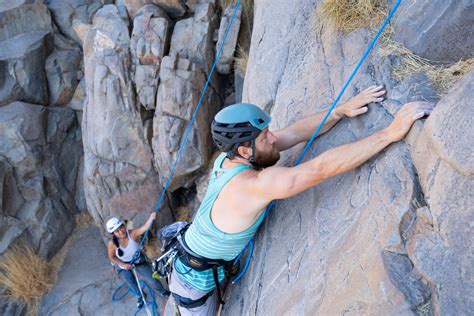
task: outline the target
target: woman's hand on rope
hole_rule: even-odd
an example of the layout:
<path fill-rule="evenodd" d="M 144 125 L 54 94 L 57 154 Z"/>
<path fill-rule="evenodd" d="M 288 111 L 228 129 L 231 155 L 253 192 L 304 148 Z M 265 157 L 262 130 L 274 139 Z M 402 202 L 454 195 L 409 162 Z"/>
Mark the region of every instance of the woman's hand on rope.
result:
<path fill-rule="evenodd" d="M 386 93 L 386 91 L 384 85 L 374 86 L 369 87 L 357 95 L 351 98 L 351 99 L 334 110 L 336 116 L 343 117 L 341 116 L 354 117 L 366 113 L 368 110 L 367 104 L 375 102 L 380 102 L 384 100 L 384 96 Z"/>
<path fill-rule="evenodd" d="M 133 268 L 133 266 L 129 264 L 121 264 L 121 267 L 126 270 L 132 270 Z"/>
<path fill-rule="evenodd" d="M 393 141 L 398 141 L 404 138 L 409 131 L 414 122 L 419 119 L 431 113 L 435 105 L 434 103 L 421 101 L 414 101 L 416 102 L 411 102 L 404 105 L 401 108 L 396 114 L 392 122 L 386 129 Z"/>
<path fill-rule="evenodd" d="M 131 230 L 131 235 L 132 239 L 138 242 L 140 237 L 141 236 L 146 233 L 148 229 L 156 218 L 156 213 L 154 212 L 152 212 L 146 222 L 141 226 L 135 229 Z"/>
<path fill-rule="evenodd" d="M 156 213 L 154 212 L 152 212 L 149 217 L 147 222 L 148 226 L 151 225 L 152 221 L 156 220 Z"/>

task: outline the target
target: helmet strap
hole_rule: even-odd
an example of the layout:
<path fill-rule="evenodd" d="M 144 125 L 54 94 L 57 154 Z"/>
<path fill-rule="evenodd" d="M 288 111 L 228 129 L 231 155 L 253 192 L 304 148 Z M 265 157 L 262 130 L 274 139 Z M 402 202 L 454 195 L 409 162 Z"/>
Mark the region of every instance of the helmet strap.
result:
<path fill-rule="evenodd" d="M 255 162 L 255 151 L 256 153 L 255 144 L 255 140 L 253 140 L 251 141 L 252 147 L 252 153 L 248 159 L 249 163 L 250 162 L 253 166 Z"/>

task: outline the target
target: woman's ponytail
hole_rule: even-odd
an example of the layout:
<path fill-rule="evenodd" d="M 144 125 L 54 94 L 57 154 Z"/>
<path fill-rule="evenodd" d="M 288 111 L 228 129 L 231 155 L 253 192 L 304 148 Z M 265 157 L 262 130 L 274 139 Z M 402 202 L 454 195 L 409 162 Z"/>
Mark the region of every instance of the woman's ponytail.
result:
<path fill-rule="evenodd" d="M 114 244 L 117 248 L 118 249 L 117 253 L 119 257 L 123 256 L 123 254 L 124 254 L 122 249 L 120 249 L 120 245 L 118 239 L 114 234 L 112 240 Z"/>

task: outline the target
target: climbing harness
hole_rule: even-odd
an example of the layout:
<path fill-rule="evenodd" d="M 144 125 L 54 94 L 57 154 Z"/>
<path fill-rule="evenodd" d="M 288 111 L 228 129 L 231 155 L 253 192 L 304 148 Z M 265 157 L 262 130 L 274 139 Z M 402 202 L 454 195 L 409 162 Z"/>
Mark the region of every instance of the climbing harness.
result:
<path fill-rule="evenodd" d="M 239 10 L 241 4 L 241 0 L 237 0 L 236 6 L 225 33 L 221 44 L 212 67 L 210 71 L 197 105 L 190 120 L 175 159 L 172 166 L 166 182 L 162 190 L 159 198 L 153 213 L 157 213 L 161 207 L 165 196 L 178 162 L 184 150 L 184 149 L 200 108 L 204 99 L 206 92 L 209 86 L 213 74 L 217 66 L 217 63 L 221 55 L 232 25 Z M 138 256 L 146 238 L 155 220 L 153 220 L 145 232 L 140 242 L 137 250 L 131 262 Z M 154 291 L 148 286 L 149 291 L 152 292 Z M 145 299 L 140 292 L 141 297 L 145 302 Z M 153 309 L 154 312 L 156 309 L 156 304 Z M 140 283 L 138 283 L 138 287 L 140 288 Z"/>
<path fill-rule="evenodd" d="M 330 115 L 339 101 L 348 86 L 356 74 L 363 63 L 370 53 L 379 37 L 394 14 L 398 8 L 402 0 L 398 0 L 393 7 L 366 50 L 359 62 L 355 68 L 332 104 L 318 127 L 315 131 L 312 136 L 295 162 L 294 166 L 299 165 L 308 151 Z M 247 245 L 250 249 L 245 266 L 239 274 L 233 279 L 232 284 L 236 283 L 246 272 L 248 268 L 253 251 L 253 245 L 254 237 Z M 269 212 L 273 208 L 277 201 L 272 201 L 267 207 L 265 211 L 265 217 Z M 246 251 L 247 246 L 242 252 L 242 253 Z M 314 156 L 312 152 L 311 157 Z"/>
<path fill-rule="evenodd" d="M 228 261 L 224 260 L 206 258 L 192 251 L 186 243 L 184 237 L 186 231 L 190 224 L 186 222 L 177 222 L 164 227 L 158 232 L 158 236 L 163 244 L 161 251 L 165 253 L 153 262 L 154 277 L 167 277 L 171 272 L 173 263 L 175 258 L 180 258 L 184 265 L 196 271 L 201 271 L 212 270 L 215 286 L 220 304 L 225 304 L 223 297 L 223 291 L 220 283 L 218 279 L 218 267 L 224 267 L 227 275 L 236 275 L 239 268 L 238 260 L 232 260 Z M 187 308 L 192 308 L 200 306 L 206 303 L 207 299 L 213 295 L 214 289 L 202 297 L 196 300 L 192 300 L 173 293 L 172 294 L 176 303 L 180 306 Z"/>

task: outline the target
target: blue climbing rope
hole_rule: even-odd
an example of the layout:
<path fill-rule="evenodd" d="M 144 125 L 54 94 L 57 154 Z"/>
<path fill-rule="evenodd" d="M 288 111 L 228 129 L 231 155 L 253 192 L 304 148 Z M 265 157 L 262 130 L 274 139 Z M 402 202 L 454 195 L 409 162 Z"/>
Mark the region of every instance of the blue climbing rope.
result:
<path fill-rule="evenodd" d="M 196 118 L 203 101 L 211 80 L 213 74 L 217 66 L 217 63 L 221 55 L 229 33 L 238 11 L 241 4 L 241 0 L 237 0 L 236 6 L 225 33 L 221 44 L 210 72 L 208 76 L 199 100 L 194 112 L 188 125 L 176 157 L 174 161 L 166 182 L 162 189 L 161 194 L 155 207 L 154 213 L 157 213 L 161 207 L 167 190 L 170 184 L 173 175 L 177 166 L 179 159 L 184 151 L 184 149 Z M 154 221 L 152 221 L 143 236 L 139 244 L 137 251 L 132 258 L 131 262 L 134 262 L 139 255 L 145 240 L 152 226 Z M 116 294 L 123 285 L 122 285 L 114 291 L 113 300 Z M 145 283 L 143 284 L 148 287 L 150 294 L 154 291 Z M 153 311 L 156 312 L 156 304 L 153 302 Z M 125 294 L 122 298 L 126 296 L 128 292 Z M 137 297 L 140 297 L 139 292 Z M 135 295 L 138 293 L 131 293 Z M 154 293 L 153 295 L 153 300 L 154 302 Z"/>
<path fill-rule="evenodd" d="M 328 111 L 299 156 L 293 166 L 300 164 L 306 154 L 311 147 L 314 141 L 324 125 L 326 121 L 337 104 L 348 86 L 370 53 L 379 37 L 394 14 L 398 8 L 402 0 L 398 0 L 391 10 L 389 14 L 381 26 L 371 42 L 357 65 L 351 74 L 336 98 L 333 102 Z M 237 282 L 245 273 L 248 267 L 247 262 L 243 271 L 232 280 L 233 283 Z M 264 217 L 266 217 L 276 203 L 276 201 L 272 201 L 266 208 Z M 249 252 L 248 257 L 252 256 L 253 249 L 253 245 L 251 246 Z M 254 238 L 249 242 L 253 244 L 254 239 Z M 246 246 L 242 252 L 244 252 L 247 248 Z M 238 256 L 240 257 L 242 253 Z"/>
<path fill-rule="evenodd" d="M 127 283 L 123 282 L 122 284 L 117 287 L 112 296 L 112 301 L 117 302 L 123 300 L 129 293 L 138 298 L 141 298 L 141 294 L 133 290 L 132 288 L 128 287 Z M 139 284 L 136 285 L 139 286 L 143 289 L 144 293 L 148 292 L 150 299 L 145 302 L 151 307 L 153 316 L 159 316 L 159 313 L 157 311 L 157 306 L 154 291 L 145 281 L 139 279 Z M 134 315 L 137 315 L 144 307 L 137 309 Z M 118 296 L 116 295 L 123 290 L 124 293 Z"/>

